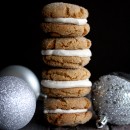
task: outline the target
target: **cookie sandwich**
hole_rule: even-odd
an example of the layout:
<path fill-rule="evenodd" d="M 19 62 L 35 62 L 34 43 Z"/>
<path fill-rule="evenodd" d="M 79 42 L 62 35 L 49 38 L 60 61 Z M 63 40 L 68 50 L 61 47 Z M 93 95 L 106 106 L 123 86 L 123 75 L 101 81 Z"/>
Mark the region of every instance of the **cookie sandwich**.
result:
<path fill-rule="evenodd" d="M 80 6 L 72 4 L 60 2 L 54 2 L 56 3 L 51 3 L 44 6 L 42 11 L 42 15 L 44 19 L 44 21 L 41 25 L 42 30 L 46 33 L 53 37 L 73 37 L 84 36 L 88 34 L 90 30 L 90 27 L 88 23 L 87 22 L 87 18 L 89 14 L 88 15 L 88 10 Z"/>
<path fill-rule="evenodd" d="M 69 68 L 79 68 L 84 66 L 88 64 L 91 59 L 92 54 L 90 49 L 91 45 L 91 41 L 88 39 L 84 37 L 75 37 L 73 38 L 47 38 L 42 41 L 42 49 L 41 54 L 43 55 L 43 59 L 44 63 L 50 66 L 56 67 Z"/>
<path fill-rule="evenodd" d="M 54 125 L 61 126 L 75 126 L 79 124 L 83 124 L 87 122 L 91 119 L 92 115 L 92 112 L 88 109 L 91 107 L 91 103 L 90 100 L 85 97 L 80 97 L 82 98 L 58 98 L 60 99 L 49 98 L 44 100 L 44 113 L 49 123 Z"/>
<path fill-rule="evenodd" d="M 47 95 L 49 97 L 80 97 L 85 96 L 90 93 L 92 84 L 90 80 L 89 79 L 91 75 L 91 74 L 88 70 L 84 68 L 76 69 L 62 69 L 57 68 L 53 69 L 45 70 L 42 72 L 42 78 L 43 78 L 41 82 L 42 88 L 41 87 L 42 93 L 43 93 Z"/>

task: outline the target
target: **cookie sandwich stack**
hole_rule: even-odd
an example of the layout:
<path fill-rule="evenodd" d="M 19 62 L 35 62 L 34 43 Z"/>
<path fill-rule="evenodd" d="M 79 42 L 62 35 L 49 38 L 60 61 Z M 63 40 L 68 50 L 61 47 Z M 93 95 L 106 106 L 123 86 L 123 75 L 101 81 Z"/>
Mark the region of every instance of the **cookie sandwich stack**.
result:
<path fill-rule="evenodd" d="M 92 116 L 92 112 L 90 111 L 91 103 L 89 99 L 85 96 L 90 93 L 92 84 L 89 79 L 91 75 L 89 71 L 84 67 L 89 63 L 91 56 L 91 52 L 89 48 L 91 47 L 91 41 L 84 37 L 88 34 L 90 30 L 90 26 L 87 22 L 88 13 L 87 9 L 77 5 L 67 3 L 58 2 L 54 3 L 51 3 L 43 7 L 42 13 L 44 21 L 41 25 L 42 30 L 48 37 L 43 39 L 42 44 L 42 49 L 41 54 L 43 55 L 43 59 L 44 63 L 50 67 L 49 69 L 42 72 L 42 80 L 41 82 L 42 88 L 41 92 L 47 95 L 47 99 L 44 100 L 44 113 L 48 122 L 54 125 L 61 126 L 75 126 L 79 124 L 83 124 L 89 121 Z"/>

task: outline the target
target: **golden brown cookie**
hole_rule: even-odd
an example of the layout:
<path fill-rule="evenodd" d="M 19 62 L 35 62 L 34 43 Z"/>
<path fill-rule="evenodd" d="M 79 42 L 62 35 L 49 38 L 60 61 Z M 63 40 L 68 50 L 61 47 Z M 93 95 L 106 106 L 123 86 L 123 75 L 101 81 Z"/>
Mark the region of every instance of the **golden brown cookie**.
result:
<path fill-rule="evenodd" d="M 42 93 L 46 94 L 49 97 L 81 97 L 86 95 L 90 93 L 91 89 L 91 85 L 92 85 L 90 81 L 89 80 L 91 74 L 90 73 L 87 69 L 83 68 L 77 69 L 61 69 L 55 68 L 57 69 L 53 69 L 47 70 L 42 72 L 42 76 L 43 80 L 41 82 L 42 87 L 41 89 Z"/>
<path fill-rule="evenodd" d="M 88 10 L 80 6 L 72 4 L 60 2 L 54 2 L 56 3 L 51 3 L 47 5 L 44 6 L 42 11 L 42 15 L 44 19 L 44 22 L 41 24 L 41 28 L 43 31 L 51 36 L 56 37 L 73 37 L 84 36 L 88 34 L 90 30 L 90 27 L 86 20 L 88 16 Z"/>
<path fill-rule="evenodd" d="M 72 4 L 60 2 L 54 2 L 56 3 L 51 3 L 44 6 L 42 12 L 43 17 L 47 17 L 58 18 L 60 17 L 65 18 L 71 17 L 76 18 L 87 18 L 88 16 L 88 10 L 80 6 Z"/>
<path fill-rule="evenodd" d="M 90 78 L 91 74 L 90 71 L 85 68 L 75 69 L 65 69 L 56 68 L 52 69 L 44 70 L 42 73 L 42 78 L 45 79 L 49 80 L 62 81 L 71 81 L 82 80 Z"/>
<path fill-rule="evenodd" d="M 42 50 L 41 52 L 43 56 L 43 60 L 45 64 L 56 67 L 67 68 L 79 68 L 88 64 L 90 60 L 91 55 L 91 50 L 89 49 L 91 46 L 91 41 L 87 39 L 84 37 L 77 37 L 73 38 L 52 38 L 44 39 L 43 42 L 42 46 Z"/>
<path fill-rule="evenodd" d="M 88 64 L 90 61 L 91 60 L 89 56 L 88 57 L 84 57 L 72 56 L 63 56 L 49 55 L 51 56 L 47 55 L 42 57 L 44 58 L 43 59 L 44 63 L 50 66 L 56 67 L 67 68 L 80 68 Z"/>
<path fill-rule="evenodd" d="M 65 114 L 46 114 L 46 117 L 49 123 L 57 126 L 76 126 L 80 124 L 84 124 L 89 121 L 92 117 L 92 113 L 93 112 L 89 111 L 84 113 L 79 113 Z"/>
<path fill-rule="evenodd" d="M 59 49 L 70 50 L 83 49 L 87 49 L 91 47 L 91 41 L 88 39 L 84 37 L 77 37 L 73 38 L 47 38 L 42 41 L 42 48 L 43 50 L 52 49 Z"/>
<path fill-rule="evenodd" d="M 65 110 L 76 109 L 89 109 L 91 107 L 91 103 L 89 99 L 85 97 L 80 97 L 82 98 L 56 98 L 58 99 L 54 98 L 49 98 L 44 100 L 44 109 L 50 110 L 61 109 Z"/>
<path fill-rule="evenodd" d="M 78 26 L 80 25 L 67 24 L 51 23 L 42 23 L 41 26 L 41 28 L 44 32 L 49 34 L 50 36 L 55 37 L 76 37 L 85 36 L 90 32 L 90 28 L 89 24 L 82 25 Z"/>
<path fill-rule="evenodd" d="M 87 122 L 92 118 L 92 114 L 89 110 L 90 106 L 91 108 L 91 104 L 90 100 L 84 97 L 80 98 L 63 98 L 55 99 L 51 98 L 49 99 L 45 99 L 44 104 L 44 112 L 46 116 L 47 121 L 50 123 L 54 125 L 61 126 L 75 126 L 79 124 L 83 124 Z"/>
<path fill-rule="evenodd" d="M 91 89 L 91 86 L 89 87 L 84 88 L 86 87 L 80 87 L 80 86 L 76 88 L 67 88 L 61 89 L 51 88 L 43 87 L 41 88 L 41 92 L 48 96 L 49 97 L 56 97 L 54 98 L 63 97 L 81 97 L 85 96 L 90 93 Z"/>

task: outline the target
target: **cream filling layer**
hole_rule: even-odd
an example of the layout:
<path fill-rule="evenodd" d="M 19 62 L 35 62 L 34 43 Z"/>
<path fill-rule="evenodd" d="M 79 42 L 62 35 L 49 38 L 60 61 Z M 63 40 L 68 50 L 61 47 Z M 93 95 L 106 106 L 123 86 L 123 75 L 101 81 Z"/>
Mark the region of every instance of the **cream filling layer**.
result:
<path fill-rule="evenodd" d="M 58 23 L 72 24 L 79 25 L 85 25 L 87 23 L 87 19 L 83 19 L 71 18 L 45 18 L 44 20 L 45 22 Z"/>
<path fill-rule="evenodd" d="M 48 88 L 58 88 L 56 89 L 65 88 L 69 88 L 84 87 L 91 87 L 92 86 L 92 82 L 90 81 L 88 80 L 90 79 L 85 79 L 85 80 L 71 81 L 59 81 L 47 80 L 43 80 L 41 81 L 41 85 Z"/>
<path fill-rule="evenodd" d="M 57 49 L 59 50 L 42 50 L 41 53 L 43 55 L 51 55 L 64 56 L 73 56 L 84 57 L 88 57 L 92 56 L 92 54 L 90 50 L 90 49 L 76 50 L 63 50 Z"/>
<path fill-rule="evenodd" d="M 86 109 L 74 109 L 66 110 L 60 109 L 57 109 L 53 110 L 44 110 L 44 113 L 81 113 L 89 111 Z"/>

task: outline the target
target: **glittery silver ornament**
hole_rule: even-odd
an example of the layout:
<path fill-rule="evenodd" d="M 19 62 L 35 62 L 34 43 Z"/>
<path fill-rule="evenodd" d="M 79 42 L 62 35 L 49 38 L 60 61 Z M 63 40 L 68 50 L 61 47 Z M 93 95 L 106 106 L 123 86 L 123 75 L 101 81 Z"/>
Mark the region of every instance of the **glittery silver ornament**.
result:
<path fill-rule="evenodd" d="M 108 122 L 112 124 L 121 125 L 130 124 L 130 82 L 126 78 L 117 76 L 115 75 L 106 75 L 99 78 L 99 81 L 97 81 L 93 84 L 92 91 L 92 97 L 93 105 L 95 112 L 96 112 L 99 119 L 97 121 L 97 127 L 100 128 L 101 128 Z"/>
<path fill-rule="evenodd" d="M 2 76 L 4 77 L 0 77 L 0 129 L 5 130 L 17 130 L 23 127 L 29 123 L 33 116 L 35 112 L 36 106 L 36 100 L 35 95 L 33 91 L 24 80 L 21 79 L 13 76 Z"/>
<path fill-rule="evenodd" d="M 38 98 L 40 94 L 40 84 L 37 77 L 36 76 L 31 70 L 23 66 L 17 65 L 11 65 L 13 66 L 9 66 L 5 68 L 0 72 L 0 76 L 13 76 L 18 77 L 22 79 L 28 83 L 29 85 L 33 90 L 35 92 L 36 98 Z"/>

